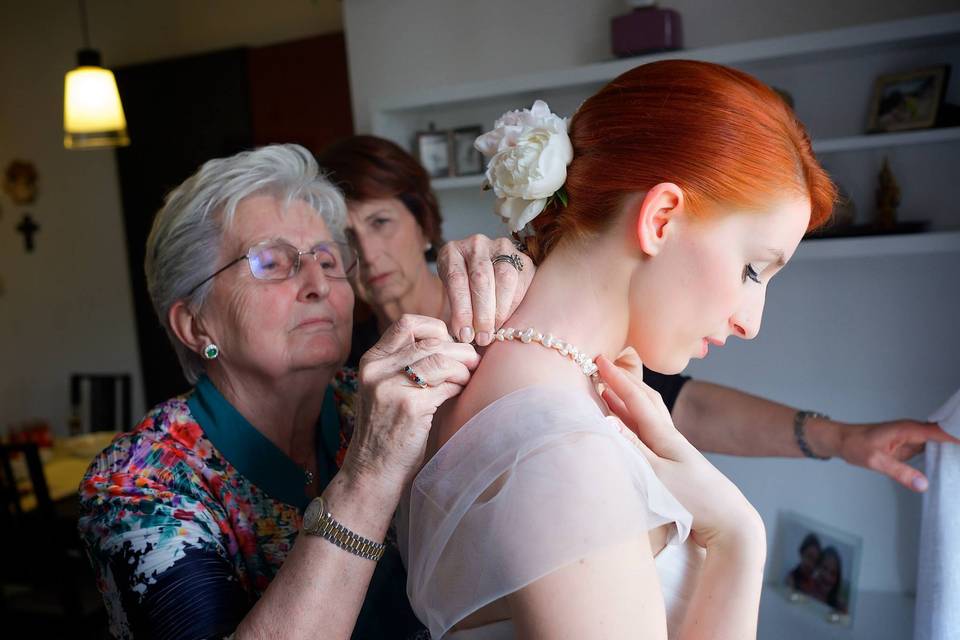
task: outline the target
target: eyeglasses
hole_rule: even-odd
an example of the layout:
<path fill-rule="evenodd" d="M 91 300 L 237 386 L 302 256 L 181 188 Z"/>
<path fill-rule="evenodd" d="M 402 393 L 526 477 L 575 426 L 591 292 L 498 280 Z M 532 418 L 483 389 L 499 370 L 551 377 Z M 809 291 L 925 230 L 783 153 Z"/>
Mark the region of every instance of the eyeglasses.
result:
<path fill-rule="evenodd" d="M 301 256 L 311 255 L 315 262 L 319 263 L 325 276 L 334 279 L 346 279 L 357 263 L 357 255 L 353 248 L 345 243 L 334 241 L 319 243 L 307 251 L 302 251 L 285 242 L 265 241 L 250 248 L 245 255 L 241 256 L 227 264 L 194 286 L 187 295 L 192 295 L 198 288 L 224 271 L 243 260 L 247 261 L 251 274 L 258 280 L 281 281 L 291 278 L 299 272 L 301 265 Z"/>

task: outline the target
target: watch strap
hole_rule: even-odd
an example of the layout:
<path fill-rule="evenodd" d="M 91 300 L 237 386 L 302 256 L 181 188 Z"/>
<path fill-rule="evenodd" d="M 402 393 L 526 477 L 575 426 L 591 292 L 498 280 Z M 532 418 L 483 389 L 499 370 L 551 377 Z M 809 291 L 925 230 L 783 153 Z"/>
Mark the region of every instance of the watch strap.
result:
<path fill-rule="evenodd" d="M 306 534 L 322 537 L 339 547 L 353 554 L 370 560 L 377 561 L 382 557 L 386 547 L 385 543 L 377 543 L 354 532 L 336 520 L 328 510 L 325 502 L 322 497 L 316 497 L 314 501 L 319 501 L 319 516 L 315 523 L 306 523 L 303 529 Z"/>

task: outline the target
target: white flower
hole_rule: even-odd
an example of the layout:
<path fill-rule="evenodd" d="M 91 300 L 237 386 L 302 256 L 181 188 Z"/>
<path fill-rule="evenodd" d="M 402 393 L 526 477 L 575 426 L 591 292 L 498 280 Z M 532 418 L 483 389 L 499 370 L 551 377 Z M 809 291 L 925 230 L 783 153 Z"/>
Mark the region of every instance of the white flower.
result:
<path fill-rule="evenodd" d="M 573 150 L 567 131 L 567 120 L 551 113 L 545 101 L 537 100 L 530 109 L 507 112 L 495 122 L 494 129 L 477 138 L 473 146 L 489 159 L 485 180 L 493 189 L 498 199 L 495 210 L 506 221 L 512 232 L 519 232 L 544 209 L 548 199 L 564 185 L 567 175 L 566 168 L 573 156 Z"/>

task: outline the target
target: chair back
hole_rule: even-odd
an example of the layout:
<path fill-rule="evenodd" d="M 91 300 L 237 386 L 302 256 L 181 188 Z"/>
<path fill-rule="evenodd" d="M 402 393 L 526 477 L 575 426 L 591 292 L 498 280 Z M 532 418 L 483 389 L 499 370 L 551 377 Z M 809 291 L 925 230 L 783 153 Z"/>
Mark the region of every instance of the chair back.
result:
<path fill-rule="evenodd" d="M 96 431 L 125 431 L 131 427 L 131 374 L 95 374 L 73 373 L 70 378 L 70 399 L 72 410 L 69 430 L 73 434 Z"/>
<path fill-rule="evenodd" d="M 0 548 L 4 549 L 0 570 L 0 581 L 5 581 L 12 576 L 20 576 L 29 571 L 30 563 L 27 557 L 33 553 L 24 553 L 24 548 L 31 548 L 34 543 L 46 542 L 50 540 L 56 517 L 46 481 L 38 448 L 35 442 L 0 444 Z M 22 470 L 25 465 L 26 477 L 18 481 L 15 469 Z M 25 500 L 29 494 L 33 503 L 26 509 Z"/>
<path fill-rule="evenodd" d="M 44 517 L 53 518 L 54 512 L 37 444 L 32 442 L 0 444 L 0 519 L 5 528 L 10 525 L 16 528 L 18 521 L 23 518 L 24 511 L 22 497 L 31 493 L 35 501 L 34 509 Z M 24 482 L 18 483 L 14 469 L 15 465 L 24 464 L 19 461 L 20 456 L 24 460 L 29 481 L 29 487 Z M 27 492 L 21 490 L 25 488 L 30 488 Z"/>

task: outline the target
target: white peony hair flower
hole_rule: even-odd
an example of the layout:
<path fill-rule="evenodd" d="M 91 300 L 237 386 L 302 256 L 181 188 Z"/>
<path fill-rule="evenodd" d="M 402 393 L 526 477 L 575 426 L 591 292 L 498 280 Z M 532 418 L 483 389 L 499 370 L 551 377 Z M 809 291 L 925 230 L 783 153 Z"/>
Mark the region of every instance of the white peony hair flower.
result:
<path fill-rule="evenodd" d="M 545 101 L 537 100 L 531 108 L 507 112 L 495 122 L 494 129 L 478 137 L 473 146 L 489 159 L 484 188 L 492 188 L 497 198 L 495 210 L 505 221 L 513 233 L 519 232 L 543 210 L 550 198 L 556 196 L 565 202 L 566 194 L 561 191 L 567 176 L 567 168 L 573 157 L 572 145 L 567 132 L 567 120 L 552 113 Z"/>

